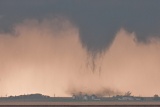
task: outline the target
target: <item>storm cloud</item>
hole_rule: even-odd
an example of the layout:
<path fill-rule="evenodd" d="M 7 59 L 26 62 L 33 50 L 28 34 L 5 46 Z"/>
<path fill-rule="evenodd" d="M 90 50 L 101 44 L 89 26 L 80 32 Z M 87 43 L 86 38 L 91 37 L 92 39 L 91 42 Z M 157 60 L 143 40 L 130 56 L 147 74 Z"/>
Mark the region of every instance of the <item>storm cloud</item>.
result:
<path fill-rule="evenodd" d="M 35 18 L 33 19 L 43 20 L 44 18 L 59 17 L 59 16 L 64 17 L 72 22 L 76 26 L 79 28 L 80 34 L 80 38 L 83 45 L 89 52 L 95 53 L 104 51 L 108 49 L 112 42 L 115 37 L 115 35 L 119 30 L 119 29 L 123 28 L 129 32 L 135 32 L 138 41 L 141 42 L 148 43 L 151 36 L 159 37 L 160 31 L 160 1 L 158 0 L 99 0 L 43 0 L 36 0 L 28 1 L 16 0 L 12 1 L 8 0 L 1 0 L 0 3 L 0 31 L 5 32 L 12 31 L 13 26 L 17 23 L 21 22 L 25 19 L 30 19 Z"/>

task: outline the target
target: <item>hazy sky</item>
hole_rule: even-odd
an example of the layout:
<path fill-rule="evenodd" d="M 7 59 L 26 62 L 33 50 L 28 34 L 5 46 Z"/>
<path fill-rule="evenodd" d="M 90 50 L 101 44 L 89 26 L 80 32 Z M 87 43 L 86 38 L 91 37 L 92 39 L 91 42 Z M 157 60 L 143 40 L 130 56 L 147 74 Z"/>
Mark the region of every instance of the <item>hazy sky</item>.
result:
<path fill-rule="evenodd" d="M 0 95 L 14 95 L 32 93 L 39 93 L 51 95 L 67 96 L 73 93 L 81 92 L 88 93 L 96 93 L 97 95 L 120 94 L 130 90 L 134 95 L 151 96 L 155 94 L 160 94 L 160 87 L 158 83 L 160 76 L 160 66 L 159 68 L 160 58 L 160 0 L 31 0 L 0 0 L 0 87 Z"/>

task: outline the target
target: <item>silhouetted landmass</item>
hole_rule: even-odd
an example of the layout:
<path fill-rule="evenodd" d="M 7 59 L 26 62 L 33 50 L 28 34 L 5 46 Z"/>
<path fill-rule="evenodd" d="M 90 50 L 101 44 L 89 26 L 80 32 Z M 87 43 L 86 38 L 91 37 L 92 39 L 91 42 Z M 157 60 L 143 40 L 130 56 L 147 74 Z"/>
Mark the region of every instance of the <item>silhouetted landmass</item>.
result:
<path fill-rule="evenodd" d="M 38 100 L 37 101 L 42 100 L 46 101 L 44 100 L 48 101 L 52 98 L 49 96 L 44 95 L 40 94 L 29 94 L 27 95 L 22 95 L 16 96 L 2 97 L 1 96 L 0 101 L 16 101 L 14 100 L 18 101 L 16 100 L 21 101 L 28 101 L 26 100 L 30 101 L 34 101 Z"/>
<path fill-rule="evenodd" d="M 39 101 L 37 102 L 42 101 L 46 101 L 51 102 L 52 100 L 52 102 L 56 101 L 54 102 L 59 101 L 71 101 L 74 99 L 71 97 L 52 97 L 44 95 L 38 93 L 36 94 L 30 94 L 24 95 L 14 96 L 2 97 L 0 98 L 0 102 L 9 101 L 23 101 L 27 102 L 26 101 L 32 102 L 32 101 L 34 102 Z"/>
<path fill-rule="evenodd" d="M 0 102 L 9 101 L 23 101 L 28 102 L 26 101 L 32 102 L 36 102 L 37 100 L 37 102 L 41 101 L 45 102 L 43 101 L 50 102 L 71 102 L 88 101 L 98 101 L 96 102 L 102 101 L 100 102 L 109 101 L 138 101 L 136 102 L 145 101 L 160 101 L 160 97 L 157 95 L 152 96 L 154 97 L 137 97 L 129 95 L 119 95 L 111 97 L 99 97 L 95 95 L 91 95 L 83 94 L 85 95 L 80 94 L 74 95 L 71 97 L 52 97 L 44 95 L 37 93 L 39 94 L 34 94 L 22 95 L 16 96 L 2 97 L 0 98 Z"/>

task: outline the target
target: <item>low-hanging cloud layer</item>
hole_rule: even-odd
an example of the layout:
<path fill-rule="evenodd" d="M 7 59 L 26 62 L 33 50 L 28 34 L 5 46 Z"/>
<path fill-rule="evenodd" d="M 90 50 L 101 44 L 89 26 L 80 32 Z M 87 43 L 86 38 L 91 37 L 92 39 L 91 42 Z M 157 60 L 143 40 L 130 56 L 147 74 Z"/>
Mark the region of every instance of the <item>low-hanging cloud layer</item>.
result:
<path fill-rule="evenodd" d="M 13 26 L 18 23 L 22 22 L 23 20 L 33 18 L 38 20 L 42 20 L 49 17 L 56 17 L 61 16 L 66 17 L 78 27 L 80 35 L 79 35 L 82 46 L 86 48 L 90 52 L 96 54 L 105 51 L 109 48 L 113 41 L 117 32 L 123 27 L 127 31 L 131 33 L 134 32 L 136 37 L 139 42 L 144 42 L 148 43 L 150 37 L 159 37 L 160 31 L 160 1 L 158 0 L 46 0 L 38 0 L 28 1 L 16 0 L 12 1 L 8 0 L 2 0 L 0 3 L 0 32 L 9 32 L 13 31 Z"/>
<path fill-rule="evenodd" d="M 57 96 L 68 96 L 74 93 L 80 92 L 99 95 L 109 95 L 122 94 L 127 91 L 131 91 L 134 95 L 151 96 L 157 93 L 158 95 L 160 92 L 159 80 L 160 70 L 160 65 L 159 67 L 160 59 L 160 40 L 154 37 L 149 38 L 150 42 L 149 44 L 139 43 L 136 37 L 136 33 L 131 33 L 123 29 L 121 29 L 115 34 L 115 38 L 109 49 L 101 54 L 97 54 L 94 60 L 95 68 L 95 73 L 92 72 L 93 68 L 93 64 L 92 57 L 89 56 L 88 51 L 81 42 L 79 28 L 73 24 L 68 20 L 61 18 L 57 18 L 55 19 L 47 19 L 40 21 L 35 19 L 31 20 L 26 20 L 21 23 L 15 25 L 12 33 L 0 33 L 0 38 L 0 95 L 14 95 L 35 93 L 39 93 L 46 94 L 52 96 L 55 94 Z"/>

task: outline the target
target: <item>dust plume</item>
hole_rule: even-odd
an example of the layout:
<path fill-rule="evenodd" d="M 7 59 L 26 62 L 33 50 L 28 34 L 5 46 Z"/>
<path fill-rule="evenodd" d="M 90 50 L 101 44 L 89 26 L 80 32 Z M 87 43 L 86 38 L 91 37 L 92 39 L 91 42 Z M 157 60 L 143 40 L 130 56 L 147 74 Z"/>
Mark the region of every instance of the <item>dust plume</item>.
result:
<path fill-rule="evenodd" d="M 21 22 L 23 23 L 15 24 L 14 29 L 12 33 L 0 33 L 0 38 L 0 95 L 4 96 L 7 95 L 14 95 L 36 93 L 40 93 L 52 96 L 69 96 L 73 93 L 79 92 L 100 95 L 113 95 L 130 91 L 135 95 L 140 95 L 147 96 L 160 93 L 159 78 L 160 72 L 159 62 L 160 64 L 160 43 L 158 39 L 153 38 L 149 38 L 150 43 L 146 44 L 137 42 L 136 35 L 133 33 L 129 33 L 122 29 L 117 33 L 115 38 L 109 49 L 102 54 L 89 55 L 87 49 L 83 47 L 80 38 L 79 28 L 66 19 L 60 18 L 56 18 L 51 20 L 45 19 L 41 21 L 32 19 Z"/>
<path fill-rule="evenodd" d="M 66 93 L 70 94 L 71 95 L 80 95 L 80 94 L 84 95 L 88 94 L 86 95 L 95 95 L 100 97 L 105 96 L 111 96 L 122 95 L 125 94 L 117 90 L 111 89 L 107 87 L 108 88 L 103 87 L 99 87 L 99 89 L 95 89 L 93 88 L 87 89 L 85 88 L 80 90 L 78 89 L 73 88 L 71 87 L 73 86 L 69 87 L 68 91 Z"/>

